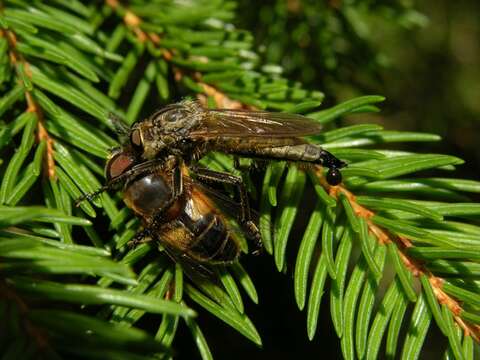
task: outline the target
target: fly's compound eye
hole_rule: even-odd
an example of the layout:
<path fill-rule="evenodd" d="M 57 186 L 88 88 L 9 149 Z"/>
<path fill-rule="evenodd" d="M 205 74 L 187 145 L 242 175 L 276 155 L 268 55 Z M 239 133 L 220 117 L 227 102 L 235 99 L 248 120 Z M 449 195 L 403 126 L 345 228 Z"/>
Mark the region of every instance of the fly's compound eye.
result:
<path fill-rule="evenodd" d="M 116 154 L 109 159 L 106 166 L 106 177 L 108 181 L 109 181 L 121 175 L 129 169 L 131 168 L 134 163 L 134 159 L 130 156 L 123 152 L 119 152 L 121 153 Z"/>
<path fill-rule="evenodd" d="M 137 150 L 142 150 L 143 148 L 143 142 L 141 134 L 139 129 L 135 129 L 131 132 L 130 139 L 131 143 L 134 149 Z"/>
<path fill-rule="evenodd" d="M 342 181 L 342 175 L 339 169 L 335 168 L 330 168 L 327 173 L 326 178 L 326 179 L 330 186 L 335 186 L 341 183 Z"/>

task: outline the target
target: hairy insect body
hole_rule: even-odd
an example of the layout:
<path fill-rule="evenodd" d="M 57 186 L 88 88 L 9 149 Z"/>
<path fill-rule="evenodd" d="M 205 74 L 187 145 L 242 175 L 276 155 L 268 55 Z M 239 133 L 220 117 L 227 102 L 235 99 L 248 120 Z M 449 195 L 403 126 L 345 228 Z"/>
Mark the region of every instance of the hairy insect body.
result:
<path fill-rule="evenodd" d="M 130 138 L 135 150 L 140 149 L 141 157 L 145 160 L 150 160 L 166 154 L 181 154 L 188 160 L 189 154 L 198 150 L 199 143 L 192 141 L 190 136 L 191 132 L 200 126 L 202 114 L 199 110 L 198 105 L 194 102 L 187 102 L 187 106 L 179 106 L 180 104 L 171 105 L 153 114 L 145 120 L 135 123 L 130 132 Z"/>
<path fill-rule="evenodd" d="M 141 218 L 151 237 L 165 245 L 175 255 L 185 256 L 197 262 L 214 264 L 223 263 L 229 263 L 235 261 L 238 257 L 240 250 L 237 239 L 231 231 L 221 213 L 217 211 L 215 206 L 196 184 L 185 179 L 183 193 L 175 200 L 169 203 L 174 195 L 168 174 L 161 171 L 154 172 L 135 178 L 125 184 L 124 199 L 127 205 Z M 166 209 L 165 204 L 170 204 Z"/>
<path fill-rule="evenodd" d="M 332 186 L 340 183 L 342 179 L 340 171 L 346 164 L 318 145 L 306 143 L 302 137 L 319 133 L 322 125 L 300 115 L 259 111 L 228 110 L 224 109 L 215 110 L 205 109 L 197 102 L 186 101 L 165 107 L 148 118 L 134 124 L 130 132 L 130 138 L 133 148 L 143 160 L 161 159 L 173 155 L 179 157 L 188 164 L 200 158 L 210 151 L 218 151 L 235 155 L 262 159 L 281 160 L 317 164 L 328 168 L 327 179 Z"/>

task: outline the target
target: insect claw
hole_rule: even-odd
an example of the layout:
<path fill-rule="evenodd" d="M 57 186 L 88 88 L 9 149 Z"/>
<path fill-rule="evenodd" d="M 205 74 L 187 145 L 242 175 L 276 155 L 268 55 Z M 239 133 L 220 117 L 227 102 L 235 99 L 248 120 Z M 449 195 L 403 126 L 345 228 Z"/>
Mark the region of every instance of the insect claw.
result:
<path fill-rule="evenodd" d="M 151 241 L 153 239 L 145 239 L 151 235 L 151 234 L 149 229 L 143 229 L 135 234 L 135 236 L 127 243 L 127 247 L 131 250 L 135 249 L 138 245 Z"/>
<path fill-rule="evenodd" d="M 75 207 L 78 208 L 82 202 L 86 200 L 87 198 L 87 194 L 85 194 L 81 196 L 75 200 Z"/>
<path fill-rule="evenodd" d="M 252 253 L 252 254 L 256 256 L 261 254 L 262 253 L 264 248 L 259 229 L 253 221 L 250 220 L 245 223 L 245 229 L 249 238 L 250 238 L 254 241 L 255 249 Z"/>

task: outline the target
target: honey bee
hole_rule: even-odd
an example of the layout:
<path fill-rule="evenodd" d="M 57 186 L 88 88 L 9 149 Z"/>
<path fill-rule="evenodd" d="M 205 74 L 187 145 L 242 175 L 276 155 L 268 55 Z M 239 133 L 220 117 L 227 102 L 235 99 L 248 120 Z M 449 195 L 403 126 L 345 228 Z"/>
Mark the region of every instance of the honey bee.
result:
<path fill-rule="evenodd" d="M 205 109 L 196 101 L 185 101 L 167 106 L 141 121 L 136 122 L 131 128 L 124 130 L 128 139 L 127 144 L 141 161 L 149 161 L 174 155 L 182 159 L 188 164 L 196 161 L 210 151 L 218 151 L 237 156 L 274 160 L 284 160 L 303 163 L 317 164 L 329 169 L 326 178 L 330 185 L 338 185 L 343 180 L 340 170 L 347 164 L 318 145 L 307 143 L 302 137 L 319 134 L 323 126 L 301 115 L 275 112 L 219 109 Z"/>
<path fill-rule="evenodd" d="M 221 210 L 217 206 L 221 203 L 231 207 L 233 200 L 226 196 L 216 192 L 191 177 L 189 169 L 184 164 L 181 168 L 174 166 L 175 158 L 170 158 L 161 166 L 147 168 L 138 166 L 132 153 L 118 149 L 112 153 L 106 167 L 107 181 L 111 181 L 127 172 L 130 174 L 123 184 L 123 195 L 125 203 L 142 221 L 145 230 L 137 234 L 133 242 L 141 241 L 146 237 L 159 241 L 173 258 L 183 260 L 190 260 L 190 263 L 202 263 L 211 265 L 232 263 L 237 260 L 240 253 L 239 242 L 235 232 L 231 227 Z M 251 219 L 247 202 L 241 204 L 239 222 L 248 238 L 254 239 L 259 247 L 260 237 L 257 227 Z M 196 178 L 209 180 L 218 173 L 205 169 L 196 169 Z M 231 183 L 233 176 L 227 177 L 223 174 L 224 183 Z"/>

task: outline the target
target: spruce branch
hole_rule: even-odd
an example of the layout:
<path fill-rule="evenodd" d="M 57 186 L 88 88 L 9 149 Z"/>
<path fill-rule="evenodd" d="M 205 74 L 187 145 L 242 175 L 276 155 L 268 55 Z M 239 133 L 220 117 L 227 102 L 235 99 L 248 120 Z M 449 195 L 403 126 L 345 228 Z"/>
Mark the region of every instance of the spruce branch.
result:
<path fill-rule="evenodd" d="M 436 302 L 441 305 L 445 305 L 452 314 L 455 320 L 464 332 L 465 336 L 470 336 L 478 342 L 480 341 L 480 328 L 478 324 L 472 324 L 461 318 L 462 308 L 459 301 L 442 290 L 444 280 L 440 277 L 434 275 L 420 262 L 408 254 L 407 249 L 413 246 L 412 241 L 407 237 L 390 233 L 377 225 L 371 220 L 375 213 L 357 203 L 355 196 L 341 185 L 333 187 L 322 181 L 324 187 L 329 188 L 329 194 L 336 199 L 340 194 L 344 194 L 352 207 L 356 217 L 365 219 L 368 225 L 368 229 L 377 239 L 380 245 L 394 247 L 393 253 L 394 257 L 399 256 L 405 267 L 414 276 L 418 278 L 425 277 L 430 285 L 425 285 L 431 287 L 436 298 Z M 414 295 L 414 291 L 410 284 L 404 281 L 400 280 L 404 284 L 405 290 L 410 290 Z M 435 317 L 442 329 L 447 328 L 443 320 L 439 317 Z"/>
<path fill-rule="evenodd" d="M 102 184 L 104 158 L 117 143 L 106 115 L 111 112 L 124 116 L 129 123 L 150 112 L 161 103 L 173 102 L 184 96 L 195 96 L 208 107 L 263 109 L 299 112 L 327 126 L 340 117 L 376 111 L 382 96 L 362 96 L 326 109 L 318 110 L 324 95 L 320 91 L 309 91 L 281 76 L 278 66 L 263 64 L 253 49 L 251 33 L 235 29 L 230 23 L 235 16 L 229 3 L 201 1 L 188 3 L 130 1 L 128 7 L 119 1 L 107 0 L 104 4 L 62 0 L 29 2 L 12 0 L 2 7 L 0 49 L 9 56 L 8 66 L 0 69 L 2 88 L 0 111 L 9 121 L 0 134 L 0 147 L 10 159 L 2 174 L 0 237 L 1 277 L 8 296 L 29 307 L 17 317 L 39 331 L 50 350 L 85 357 L 125 358 L 130 355 L 148 359 L 158 353 L 169 353 L 178 330 L 187 326 L 204 360 L 213 355 L 190 306 L 202 317 L 206 310 L 256 344 L 261 345 L 260 335 L 245 311 L 243 292 L 256 304 L 258 297 L 252 277 L 240 264 L 216 270 L 214 281 L 184 275 L 189 271 L 172 262 L 157 244 L 143 244 L 132 250 L 126 246 L 138 230 L 139 222 L 120 202 L 120 196 L 106 194 L 76 210 L 71 203 L 83 193 L 92 192 Z M 308 338 L 314 339 L 323 293 L 329 294 L 334 328 L 341 340 L 344 358 L 377 358 L 384 338 L 388 357 L 399 353 L 399 333 L 410 302 L 415 304 L 403 346 L 402 358 L 418 356 L 433 318 L 448 340 L 448 352 L 457 358 L 470 357 L 479 339 L 478 292 L 478 204 L 471 203 L 464 192 L 480 192 L 478 181 L 450 178 L 403 178 L 425 170 L 450 171 L 463 162 L 452 156 L 382 149 L 386 143 L 438 141 L 437 135 L 382 130 L 378 125 L 364 124 L 332 129 L 309 139 L 349 162 L 343 186 L 329 187 L 321 167 L 303 167 L 280 162 L 267 165 L 261 189 L 256 189 L 247 172 L 237 170 L 231 157 L 217 153 L 200 160 L 208 168 L 242 175 L 260 199 L 260 226 L 266 249 L 280 271 L 288 270 L 290 253 L 296 256 L 294 275 L 294 296 L 301 311 L 306 305 Z M 292 249 L 292 226 L 300 216 L 309 220 L 296 254 Z M 317 197 L 313 212 L 301 208 L 306 186 L 312 186 Z M 150 335 L 141 329 L 140 319 L 149 318 L 156 329 Z M 22 131 L 19 150 L 13 156 L 11 142 Z M 37 182 L 44 152 L 47 160 L 42 182 Z M 388 264 L 396 271 L 393 278 L 386 277 Z M 27 332 L 20 338 L 27 340 L 35 334 Z M 27 110 L 17 103 L 24 96 Z M 361 251 L 357 259 L 353 250 L 357 245 Z M 85 335 L 91 331 L 98 336 L 94 339 Z M 40 197 L 28 193 L 37 189 Z M 33 143 L 34 129 L 39 142 Z M 330 292 L 324 290 L 329 278 Z"/>

